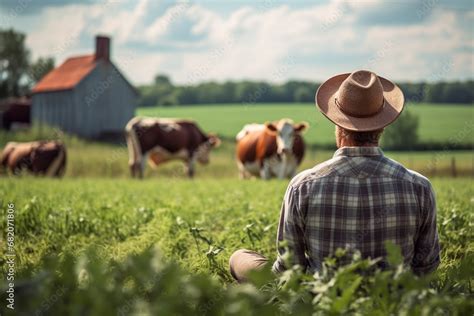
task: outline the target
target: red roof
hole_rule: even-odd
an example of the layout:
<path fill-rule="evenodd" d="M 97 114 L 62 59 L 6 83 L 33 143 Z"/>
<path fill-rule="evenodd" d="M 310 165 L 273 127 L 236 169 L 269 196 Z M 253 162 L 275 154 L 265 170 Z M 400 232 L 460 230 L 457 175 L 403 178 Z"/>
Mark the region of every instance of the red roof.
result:
<path fill-rule="evenodd" d="M 72 89 L 96 67 L 95 55 L 87 55 L 85 56 L 73 57 L 68 59 L 61 65 L 51 71 L 40 80 L 35 86 L 32 91 L 33 93 L 53 91 Z"/>

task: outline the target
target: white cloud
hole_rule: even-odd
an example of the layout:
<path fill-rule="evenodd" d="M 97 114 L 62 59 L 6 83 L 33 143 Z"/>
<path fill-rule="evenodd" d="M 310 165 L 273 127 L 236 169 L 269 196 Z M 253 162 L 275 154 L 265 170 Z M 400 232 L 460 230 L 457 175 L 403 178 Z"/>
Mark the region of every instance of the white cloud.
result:
<path fill-rule="evenodd" d="M 26 44 L 32 49 L 34 56 L 43 55 L 53 55 L 60 58 L 72 51 L 78 49 L 78 40 L 87 22 L 87 11 L 83 6 L 73 5 L 58 9 L 54 7 L 46 10 L 42 14 L 42 22 L 40 27 L 31 29 L 28 33 Z"/>
<path fill-rule="evenodd" d="M 163 15 L 156 18 L 156 19 L 150 26 L 145 29 L 145 35 L 144 39 L 152 43 L 157 43 L 160 39 L 162 37 L 169 32 L 172 28 L 173 23 L 182 19 L 184 14 L 188 10 L 190 5 L 186 2 L 181 2 L 167 9 Z"/>
<path fill-rule="evenodd" d="M 177 82 L 188 82 L 247 78 L 283 81 L 292 78 L 322 80 L 335 73 L 351 71 L 361 67 L 370 68 L 391 78 L 402 80 L 419 80 L 429 78 L 435 64 L 450 60 L 454 63 L 449 72 L 442 73 L 443 78 L 472 78 L 473 71 L 472 60 L 473 38 L 469 27 L 474 19 L 474 10 L 457 11 L 435 6 L 422 17 L 413 17 L 408 23 L 398 20 L 400 12 L 417 6 L 390 4 L 394 6 L 393 21 L 382 22 L 370 20 L 386 5 L 382 0 L 362 2 L 336 0 L 321 4 L 313 4 L 295 7 L 279 4 L 263 7 L 247 5 L 224 12 L 210 5 L 184 3 L 166 4 L 143 0 L 137 3 L 115 2 L 111 4 L 71 5 L 43 10 L 34 18 L 34 22 L 23 20 L 35 26 L 28 30 L 28 45 L 36 56 L 53 55 L 59 61 L 68 56 L 91 51 L 93 47 L 93 35 L 100 33 L 112 35 L 114 59 L 126 55 L 136 57 L 134 63 L 124 63 L 122 69 L 134 83 L 145 83 L 153 78 L 157 72 L 168 73 Z M 385 10 L 382 17 L 390 19 L 390 13 Z"/>

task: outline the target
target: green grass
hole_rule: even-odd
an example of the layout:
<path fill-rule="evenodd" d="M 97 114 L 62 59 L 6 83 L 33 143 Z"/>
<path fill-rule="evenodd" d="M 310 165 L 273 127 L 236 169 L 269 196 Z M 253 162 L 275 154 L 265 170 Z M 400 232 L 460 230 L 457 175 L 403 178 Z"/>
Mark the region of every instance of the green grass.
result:
<path fill-rule="evenodd" d="M 254 122 L 261 123 L 286 117 L 298 121 L 306 121 L 310 124 L 310 128 L 305 135 L 305 139 L 309 144 L 330 145 L 334 144 L 334 125 L 319 112 L 313 104 L 298 104 L 259 104 L 255 105 L 237 104 L 187 106 L 142 108 L 138 109 L 138 115 L 162 117 L 188 118 L 196 120 L 203 129 L 217 133 L 232 140 L 245 124 Z M 409 104 L 406 110 L 414 112 L 420 119 L 419 133 L 420 141 L 441 143 L 446 142 L 465 144 L 473 144 L 474 107 L 465 105 L 439 104 Z"/>
<path fill-rule="evenodd" d="M 203 228 L 202 235 L 211 240 L 213 245 L 225 249 L 219 257 L 220 268 L 226 271 L 226 261 L 235 248 L 246 247 L 260 251 L 273 258 L 275 254 L 275 238 L 280 205 L 288 181 L 266 181 L 210 180 L 191 181 L 175 179 L 164 181 L 151 180 L 141 181 L 137 180 L 79 179 L 62 180 L 25 178 L 27 179 L 4 179 L 0 185 L 1 205 L 5 210 L 7 203 L 14 202 L 16 211 L 16 226 L 19 266 L 21 271 L 37 265 L 41 257 L 48 253 L 60 253 L 68 249 L 78 253 L 93 243 L 103 250 L 103 256 L 120 260 L 128 254 L 142 251 L 149 246 L 157 243 L 165 255 L 187 266 L 190 271 L 208 271 L 204 255 L 209 245 L 202 240 L 195 241 L 188 227 Z M 439 204 L 439 222 L 441 234 L 451 233 L 442 229 L 444 220 L 453 210 L 473 216 L 474 186 L 472 180 L 438 180 L 433 181 Z M 247 224 L 254 225 L 249 229 L 261 236 L 251 241 L 245 229 Z M 445 245 L 445 253 L 450 249 L 469 245 Z M 5 220 L 0 227 L 5 228 Z"/>
<path fill-rule="evenodd" d="M 232 252 L 240 247 L 259 251 L 273 260 L 276 254 L 275 239 L 281 200 L 288 181 L 246 181 L 215 179 L 191 181 L 176 179 L 138 181 L 122 179 L 68 179 L 60 180 L 25 178 L 1 180 L 0 185 L 0 204 L 4 210 L 8 202 L 15 205 L 16 266 L 18 281 L 27 279 L 43 270 L 43 257 L 67 258 L 76 264 L 59 268 L 61 272 L 51 285 L 35 292 L 35 297 L 48 293 L 57 293 L 59 287 L 64 286 L 67 292 L 50 304 L 73 310 L 73 306 L 92 309 L 98 314 L 111 304 L 122 304 L 120 297 L 128 297 L 126 289 L 136 286 L 140 289 L 153 273 L 153 259 L 131 258 L 145 252 L 149 248 L 157 245 L 163 257 L 179 264 L 182 270 L 166 277 L 166 283 L 157 283 L 161 287 L 169 288 L 180 279 L 176 274 L 182 275 L 185 288 L 178 291 L 159 289 L 145 297 L 139 292 L 133 294 L 134 299 L 144 300 L 157 307 L 167 304 L 180 307 L 181 295 L 191 299 L 202 292 L 207 306 L 205 310 L 224 307 L 215 303 L 225 301 L 222 293 L 232 280 L 228 272 L 228 259 Z M 446 307 L 455 304 L 449 296 L 462 298 L 466 294 L 464 274 L 460 273 L 462 258 L 473 258 L 474 232 L 471 228 L 473 217 L 474 186 L 471 180 L 453 180 L 435 179 L 433 182 L 438 201 L 438 224 L 442 249 L 442 260 L 436 279 L 436 288 L 446 301 Z M 88 269 L 91 280 L 77 283 L 76 274 L 81 280 L 81 259 L 90 247 L 96 248 L 97 258 Z M 247 295 L 255 295 L 253 311 L 263 306 L 256 291 L 244 287 L 227 293 L 243 304 Z M 307 290 L 291 285 L 281 288 L 281 301 L 299 300 L 287 287 L 291 286 L 302 295 Z M 391 297 L 386 298 L 392 307 L 379 307 L 381 311 L 393 310 L 397 304 L 407 304 L 404 299 Z M 381 282 L 391 282 L 398 277 L 384 274 L 373 284 L 384 287 Z M 125 280 L 137 276 L 139 284 L 134 286 Z M 327 289 L 324 297 L 336 299 L 337 295 Z M 343 287 L 349 282 L 348 275 L 339 277 Z M 245 291 L 244 297 L 233 297 L 234 291 Z M 152 297 L 167 294 L 167 299 L 154 301 Z M 185 276 L 198 274 L 206 276 L 197 280 Z M 421 289 L 419 299 L 431 297 Z M 210 297 L 205 294 L 206 288 L 216 290 Z M 359 294 L 353 293 L 354 306 L 361 306 L 355 301 Z M 0 229 L 5 232 L 5 220 L 1 220 Z M 2 246 L 2 260 L 6 257 Z M 311 306 L 311 298 L 304 304 Z M 5 273 L 7 265 L 1 264 Z M 334 307 L 343 308 L 339 302 Z M 22 302 L 19 297 L 17 304 L 21 306 Z M 104 266 L 95 266 L 99 261 Z M 414 295 L 402 291 L 406 296 Z M 209 274 L 216 280 L 208 279 Z"/>
<path fill-rule="evenodd" d="M 87 141 L 68 135 L 61 135 L 67 147 L 68 159 L 65 177 L 87 177 L 91 178 L 104 177 L 129 178 L 128 159 L 128 152 L 125 142 L 117 144 L 110 144 Z M 457 176 L 468 177 L 474 176 L 474 151 L 459 151 L 439 150 L 437 151 L 407 152 L 386 151 L 387 156 L 400 162 L 408 168 L 415 170 L 428 176 L 453 176 L 452 160 L 455 160 L 455 172 Z M 238 174 L 235 159 L 235 145 L 233 141 L 226 140 L 220 147 L 214 150 L 211 155 L 211 163 L 206 166 L 198 165 L 196 178 L 237 178 Z M 28 141 L 38 139 L 51 139 L 57 137 L 54 129 L 39 130 L 34 127 L 32 130 L 11 133 L 11 132 L 0 131 L 0 147 L 9 141 Z M 146 177 L 167 178 L 186 178 L 182 161 L 175 161 L 161 165 L 156 170 L 148 166 L 145 173 Z M 324 150 L 308 148 L 307 153 L 299 170 L 304 170 L 330 158 L 335 153 L 331 150 Z"/>
<path fill-rule="evenodd" d="M 235 249 L 246 248 L 257 250 L 273 260 L 276 253 L 275 238 L 281 202 L 288 180 L 238 181 L 234 157 L 234 142 L 229 140 L 212 153 L 210 166 L 198 166 L 196 179 L 187 181 L 181 162 L 168 163 L 155 170 L 148 169 L 144 181 L 129 179 L 127 150 L 124 143 L 113 145 L 86 141 L 63 134 L 68 150 L 68 166 L 63 180 L 28 177 L 0 179 L 0 205 L 5 211 L 9 202 L 15 204 L 15 225 L 17 304 L 19 313 L 30 314 L 35 310 L 43 313 L 109 315 L 135 311 L 139 314 L 268 315 L 291 313 L 295 315 L 369 313 L 380 315 L 406 313 L 411 315 L 472 314 L 473 244 L 474 184 L 471 178 L 455 179 L 435 178 L 433 182 L 438 202 L 438 225 L 442 249 L 442 261 L 437 273 L 427 279 L 415 279 L 412 275 L 398 271 L 379 272 L 373 277 L 362 277 L 354 271 L 364 270 L 371 263 L 357 262 L 336 272 L 331 266 L 317 280 L 294 269 L 276 280 L 268 275 L 259 275 L 249 286 L 234 286 L 228 271 L 228 258 Z M 333 142 L 333 127 L 316 113 L 312 106 L 305 105 L 279 106 L 260 106 L 250 107 L 205 106 L 201 107 L 140 109 L 140 114 L 195 118 L 207 130 L 232 138 L 244 123 L 287 117 L 316 122 L 306 135 L 310 142 Z M 416 105 L 412 111 L 423 111 L 421 139 L 451 141 L 471 141 L 462 125 L 465 120 L 472 124 L 472 110 L 468 107 L 441 107 Z M 473 177 L 473 153 L 469 151 L 440 151 L 420 152 L 386 152 L 387 156 L 429 176 L 451 176 L 451 164 L 454 157 L 458 176 Z M 45 138 L 57 138 L 54 130 L 32 130 L 19 133 L 0 132 L 0 146 L 11 140 L 24 141 Z M 300 169 L 308 168 L 331 157 L 332 150 L 309 150 Z M 2 273 L 6 273 L 5 254 L 6 248 L 1 246 Z M 0 299 L 5 303 L 5 280 L 0 283 Z M 4 218 L 0 223 L 0 230 L 6 231 L 6 222 Z M 0 237 L 1 245 L 5 244 L 5 234 Z M 149 251 L 156 246 L 160 252 Z"/>

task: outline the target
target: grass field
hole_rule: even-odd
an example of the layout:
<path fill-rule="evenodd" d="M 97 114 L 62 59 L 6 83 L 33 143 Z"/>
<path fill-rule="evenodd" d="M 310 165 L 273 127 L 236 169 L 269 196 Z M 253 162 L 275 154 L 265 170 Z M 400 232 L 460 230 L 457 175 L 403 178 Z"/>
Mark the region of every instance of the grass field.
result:
<path fill-rule="evenodd" d="M 89 142 L 69 137 L 64 138 L 68 152 L 68 160 L 65 177 L 87 177 L 92 178 L 103 177 L 126 178 L 130 176 L 128 165 L 128 152 L 125 144 L 106 144 L 94 142 Z M 442 150 L 440 151 L 404 152 L 387 151 L 386 155 L 404 164 L 409 168 L 420 172 L 428 176 L 452 176 L 452 159 L 455 159 L 455 172 L 458 177 L 474 177 L 474 153 L 470 151 L 456 151 Z M 196 170 L 196 178 L 238 178 L 238 171 L 235 160 L 235 146 L 233 142 L 224 141 L 222 145 L 211 153 L 211 161 L 209 165 L 203 166 L 198 164 Z M 170 177 L 177 178 L 186 178 L 183 162 L 173 161 L 162 165 L 154 170 L 148 165 L 144 176 L 166 179 Z M 308 149 L 304 160 L 299 170 L 310 168 L 319 163 L 330 158 L 334 152 L 329 150 Z M 29 133 L 25 135 L 15 134 L 14 139 L 23 140 L 37 138 L 45 138 Z"/>
<path fill-rule="evenodd" d="M 122 259 L 128 254 L 142 251 L 157 242 L 164 254 L 186 265 L 190 271 L 204 272 L 208 269 L 204 255 L 209 248 L 203 240 L 198 240 L 197 245 L 187 226 L 202 228 L 202 234 L 212 241 L 211 245 L 224 248 L 218 260 L 221 269 L 226 271 L 226 261 L 234 249 L 244 247 L 258 250 L 273 258 L 275 254 L 275 237 L 281 202 L 287 185 L 286 180 L 261 181 L 209 180 L 192 181 L 173 179 L 167 181 L 111 180 L 105 179 L 81 180 L 75 179 L 63 180 L 26 178 L 3 180 L 0 185 L 1 205 L 14 202 L 16 210 L 16 227 L 20 271 L 28 269 L 30 264 L 35 266 L 46 253 L 61 252 L 68 249 L 80 253 L 87 245 L 95 244 L 103 250 L 103 255 L 109 258 Z M 453 211 L 472 224 L 474 201 L 474 183 L 470 180 L 449 180 L 435 179 L 433 183 L 438 197 L 440 229 Z M 245 230 L 248 224 L 259 237 L 252 242 Z M 445 251 L 461 252 L 462 245 L 445 245 Z M 469 236 L 474 237 L 474 231 L 465 231 Z M 442 234 L 454 233 L 441 229 Z M 231 280 L 226 273 L 224 281 Z M 5 228 L 4 220 L 1 227 Z"/>
<path fill-rule="evenodd" d="M 60 180 L 29 177 L 7 178 L 0 175 L 0 203 L 4 211 L 13 202 L 15 211 L 16 299 L 18 313 L 44 315 L 224 315 L 339 315 L 343 314 L 376 315 L 471 315 L 474 308 L 473 284 L 474 274 L 474 231 L 473 227 L 474 205 L 474 159 L 472 151 L 385 152 L 388 156 L 425 175 L 432 176 L 438 204 L 438 226 L 442 248 L 441 264 L 436 275 L 418 279 L 397 265 L 397 253 L 390 254 L 396 269 L 363 276 L 375 263 L 356 259 L 353 264 L 336 270 L 334 258 L 327 262 L 327 268 L 316 279 L 294 268 L 276 279 L 267 270 L 254 276 L 250 285 L 238 286 L 234 284 L 227 268 L 229 256 L 237 247 L 258 250 L 273 260 L 276 253 L 275 238 L 281 202 L 288 180 L 238 180 L 234 157 L 234 136 L 244 123 L 287 117 L 308 121 L 313 125 L 305 136 L 310 143 L 333 143 L 333 127 L 309 105 L 263 105 L 243 107 L 236 105 L 140 109 L 139 114 L 166 117 L 186 117 L 195 119 L 208 131 L 215 131 L 226 138 L 222 145 L 212 153 L 210 166 L 198 166 L 195 180 L 187 180 L 181 162 L 166 163 L 155 171 L 148 167 L 144 181 L 129 179 L 127 150 L 125 143 L 109 144 L 88 141 L 67 135 L 61 136 L 68 149 L 68 164 L 65 178 Z M 411 110 L 420 111 L 422 140 L 472 143 L 472 108 L 467 106 L 447 107 L 416 105 Z M 11 140 L 25 141 L 57 137 L 55 129 L 33 130 L 12 133 L 0 132 L 0 146 Z M 333 151 L 310 148 L 300 169 L 308 168 L 331 157 Z M 2 232 L 1 244 L 3 276 L 7 272 L 5 238 Z M 2 279 L 0 300 L 6 301 L 5 280 Z M 6 231 L 7 220 L 0 220 L 0 230 Z M 453 157 L 457 179 L 451 178 Z"/>
<path fill-rule="evenodd" d="M 223 145 L 212 153 L 210 166 L 198 166 L 197 173 L 198 178 L 237 177 L 237 171 L 234 154 L 235 143 L 234 137 L 244 124 L 251 122 L 262 122 L 283 117 L 290 117 L 296 121 L 305 120 L 311 123 L 311 127 L 304 135 L 306 143 L 334 147 L 334 126 L 316 110 L 313 105 L 306 104 L 258 105 L 222 105 L 192 106 L 165 108 L 140 108 L 137 114 L 164 117 L 178 117 L 195 119 L 206 132 L 217 132 L 224 140 Z M 66 177 L 129 177 L 128 153 L 124 139 L 120 144 L 108 144 L 86 141 L 65 135 L 64 140 L 68 149 L 68 164 Z M 409 105 L 409 109 L 420 116 L 420 141 L 469 145 L 473 146 L 474 107 L 465 105 L 431 105 L 418 104 Z M 408 167 L 429 176 L 474 176 L 474 151 L 452 151 L 443 149 L 434 151 L 401 152 L 387 151 L 389 157 L 399 161 Z M 25 141 L 46 138 L 57 138 L 54 130 L 37 130 L 13 133 L 0 131 L 0 147 L 10 140 Z M 157 170 L 147 169 L 146 176 L 183 178 L 185 174 L 181 162 L 174 162 L 162 166 Z M 300 170 L 309 168 L 331 157 L 333 150 L 315 148 L 310 145 Z"/>
<path fill-rule="evenodd" d="M 275 238 L 281 201 L 287 181 L 271 181 L 203 180 L 189 181 L 176 179 L 136 181 L 132 180 L 84 179 L 55 180 L 26 178 L 2 180 L 0 184 L 1 205 L 5 208 L 8 203 L 14 203 L 17 264 L 17 278 L 24 280 L 41 271 L 44 257 L 50 255 L 61 258 L 69 254 L 79 259 L 93 246 L 104 267 L 89 267 L 89 273 L 97 279 L 82 285 L 87 291 L 81 291 L 81 284 L 71 283 L 71 287 L 78 287 L 83 303 L 99 300 L 103 310 L 109 310 L 111 303 L 122 304 L 119 297 L 125 297 L 126 280 L 109 284 L 111 280 L 103 279 L 110 269 L 118 269 L 112 262 L 124 262 L 124 267 L 128 267 L 143 280 L 148 279 L 148 261 L 134 261 L 131 256 L 143 253 L 149 247 L 157 245 L 163 257 L 177 262 L 182 268 L 182 273 L 194 275 L 202 273 L 207 276 L 195 284 L 189 283 L 198 292 L 210 287 L 219 293 L 223 291 L 235 291 L 227 287 L 232 280 L 227 267 L 228 258 L 235 249 L 242 247 L 259 251 L 271 258 L 275 258 Z M 438 221 L 442 251 L 442 262 L 434 282 L 435 288 L 447 300 L 452 295 L 466 304 L 470 294 L 469 281 L 460 269 L 463 258 L 472 258 L 474 249 L 472 223 L 473 218 L 474 188 L 471 180 L 436 180 L 432 181 L 437 194 L 439 214 Z M 52 304 L 60 310 L 68 306 L 69 295 L 65 294 Z M 154 301 L 139 294 L 134 297 L 153 305 Z M 75 264 L 69 269 L 74 276 L 78 268 Z M 44 289 L 44 293 L 58 290 L 53 287 Z M 43 297 L 40 290 L 32 298 Z M 0 228 L 5 231 L 5 221 L 1 221 Z M 163 302 L 163 304 L 183 304 L 179 302 Z M 213 294 L 224 302 L 223 295 Z M 430 297 L 433 293 L 424 295 L 420 300 Z M 212 307 L 224 309 L 215 302 Z M 17 306 L 30 306 L 20 301 Z M 346 287 L 349 280 L 341 279 Z M 90 288 L 101 286 L 101 291 Z M 211 282 L 213 276 L 219 283 Z M 2 259 L 6 250 L 2 247 Z M 458 306 L 450 301 L 451 306 Z M 355 299 L 359 294 L 353 293 Z"/>
<path fill-rule="evenodd" d="M 217 105 L 193 106 L 140 108 L 137 114 L 145 116 L 165 117 L 188 118 L 196 120 L 205 130 L 215 132 L 232 140 L 245 124 L 254 122 L 261 123 L 282 118 L 290 118 L 296 121 L 306 121 L 310 124 L 310 128 L 304 136 L 309 144 L 330 145 L 334 144 L 334 126 L 317 110 L 313 104 L 260 104 L 256 105 L 237 104 L 233 105 Z M 419 135 L 422 142 L 453 142 L 473 144 L 474 114 L 474 107 L 463 105 L 408 104 L 407 109 L 420 117 Z"/>

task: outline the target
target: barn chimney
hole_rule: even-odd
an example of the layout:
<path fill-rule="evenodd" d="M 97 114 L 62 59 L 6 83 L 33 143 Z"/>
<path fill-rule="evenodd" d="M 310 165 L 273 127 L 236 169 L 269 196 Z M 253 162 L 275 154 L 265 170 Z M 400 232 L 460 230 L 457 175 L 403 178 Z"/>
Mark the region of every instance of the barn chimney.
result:
<path fill-rule="evenodd" d="M 101 59 L 99 60 L 109 61 L 110 59 L 110 38 L 105 36 L 96 36 L 96 46 L 95 59 L 97 60 Z"/>

